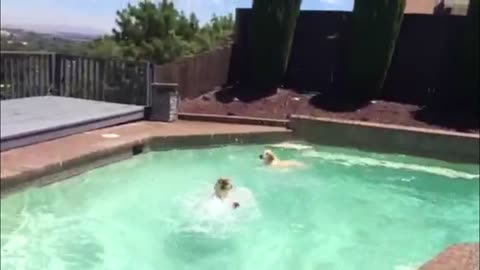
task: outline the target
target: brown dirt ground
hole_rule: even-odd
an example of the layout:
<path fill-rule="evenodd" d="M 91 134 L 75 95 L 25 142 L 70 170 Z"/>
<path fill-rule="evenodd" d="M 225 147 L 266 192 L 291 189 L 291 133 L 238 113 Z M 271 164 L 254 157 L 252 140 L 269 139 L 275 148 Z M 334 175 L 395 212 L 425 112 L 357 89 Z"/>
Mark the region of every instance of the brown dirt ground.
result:
<path fill-rule="evenodd" d="M 216 96 L 214 91 L 194 99 L 186 99 L 181 102 L 180 107 L 180 112 L 191 113 L 244 116 L 261 118 L 282 119 L 286 119 L 288 115 L 295 114 L 338 119 L 342 119 L 417 127 L 447 130 L 453 130 L 474 133 L 479 133 L 478 116 L 473 119 L 465 119 L 465 117 L 449 114 L 440 116 L 428 112 L 416 105 L 405 104 L 383 101 L 374 101 L 362 107 L 348 108 L 341 110 L 322 105 L 312 101 L 321 99 L 317 96 L 297 93 L 293 91 L 285 90 L 278 90 L 277 94 L 264 98 L 248 102 L 243 102 L 235 98 L 221 102 Z"/>

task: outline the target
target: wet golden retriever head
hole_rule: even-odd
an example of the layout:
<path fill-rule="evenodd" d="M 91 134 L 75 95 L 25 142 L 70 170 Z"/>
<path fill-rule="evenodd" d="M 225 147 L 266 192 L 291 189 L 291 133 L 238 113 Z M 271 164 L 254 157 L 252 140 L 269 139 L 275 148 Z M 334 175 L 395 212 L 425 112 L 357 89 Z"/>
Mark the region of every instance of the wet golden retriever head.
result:
<path fill-rule="evenodd" d="M 265 150 L 262 155 L 258 156 L 264 161 L 264 163 L 268 165 L 272 163 L 273 161 L 277 160 L 277 158 L 274 153 L 270 150 Z"/>
<path fill-rule="evenodd" d="M 227 178 L 221 178 L 217 180 L 217 181 L 214 188 L 215 192 L 215 194 L 218 198 L 223 199 L 227 196 L 229 191 L 233 188 L 233 185 L 231 180 Z"/>

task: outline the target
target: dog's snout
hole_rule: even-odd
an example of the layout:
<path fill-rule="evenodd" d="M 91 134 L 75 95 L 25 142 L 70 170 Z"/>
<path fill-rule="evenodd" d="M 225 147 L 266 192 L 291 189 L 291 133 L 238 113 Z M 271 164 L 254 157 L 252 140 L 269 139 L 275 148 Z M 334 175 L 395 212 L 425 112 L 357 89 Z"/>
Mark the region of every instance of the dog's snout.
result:
<path fill-rule="evenodd" d="M 263 155 L 259 155 L 259 158 L 262 159 L 263 159 Z"/>

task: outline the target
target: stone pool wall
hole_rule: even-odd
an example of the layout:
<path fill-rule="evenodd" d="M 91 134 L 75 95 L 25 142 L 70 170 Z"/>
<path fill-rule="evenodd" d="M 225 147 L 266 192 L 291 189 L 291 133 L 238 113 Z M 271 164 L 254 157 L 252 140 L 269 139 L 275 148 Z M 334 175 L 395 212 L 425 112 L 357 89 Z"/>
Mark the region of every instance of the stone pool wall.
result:
<path fill-rule="evenodd" d="M 369 151 L 396 153 L 432 158 L 453 162 L 457 162 L 477 164 L 479 162 L 480 142 L 480 138 L 478 134 L 468 134 L 399 126 L 358 122 L 354 121 L 344 121 L 301 116 L 291 116 L 289 126 L 293 131 L 295 135 L 317 144 L 337 146 L 351 147 Z"/>

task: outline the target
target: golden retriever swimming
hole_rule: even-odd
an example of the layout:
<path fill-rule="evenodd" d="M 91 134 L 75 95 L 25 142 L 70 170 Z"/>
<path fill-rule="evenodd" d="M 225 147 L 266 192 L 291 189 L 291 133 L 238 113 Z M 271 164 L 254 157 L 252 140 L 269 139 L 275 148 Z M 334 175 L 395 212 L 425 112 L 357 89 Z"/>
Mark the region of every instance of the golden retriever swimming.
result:
<path fill-rule="evenodd" d="M 223 201 L 227 198 L 230 192 L 233 188 L 233 185 L 231 180 L 227 178 L 222 178 L 218 179 L 214 187 L 214 195 L 219 199 Z M 231 206 L 235 209 L 239 207 L 241 205 L 237 202 L 233 202 Z"/>
<path fill-rule="evenodd" d="M 265 165 L 274 167 L 283 168 L 301 168 L 305 166 L 303 163 L 293 160 L 281 160 L 270 150 L 265 150 L 263 154 L 259 156 L 264 162 Z"/>

